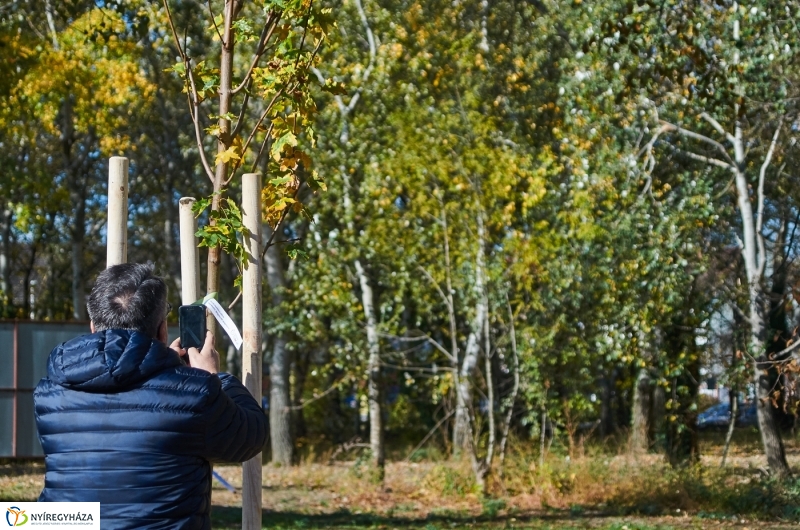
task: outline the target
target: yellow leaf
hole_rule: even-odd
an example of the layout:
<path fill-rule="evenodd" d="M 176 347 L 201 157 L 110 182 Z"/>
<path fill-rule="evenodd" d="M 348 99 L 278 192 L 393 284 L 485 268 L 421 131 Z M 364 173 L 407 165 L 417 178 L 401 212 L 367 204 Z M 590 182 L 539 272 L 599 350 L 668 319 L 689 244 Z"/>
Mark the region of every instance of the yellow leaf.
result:
<path fill-rule="evenodd" d="M 219 165 L 221 163 L 227 163 L 231 160 L 240 160 L 240 156 L 237 151 L 237 146 L 233 145 L 226 150 L 217 154 L 215 160 L 215 165 Z"/>

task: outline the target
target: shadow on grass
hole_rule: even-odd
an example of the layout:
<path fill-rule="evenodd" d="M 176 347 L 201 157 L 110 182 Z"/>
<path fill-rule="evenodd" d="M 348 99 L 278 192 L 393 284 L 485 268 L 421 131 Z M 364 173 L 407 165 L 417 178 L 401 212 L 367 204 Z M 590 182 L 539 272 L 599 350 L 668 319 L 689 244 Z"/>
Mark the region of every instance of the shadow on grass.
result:
<path fill-rule="evenodd" d="M 571 510 L 552 510 L 538 514 L 508 514 L 491 517 L 485 516 L 476 516 L 455 512 L 435 514 L 422 518 L 387 516 L 372 514 L 355 514 L 345 510 L 329 514 L 308 514 L 288 512 L 273 512 L 264 510 L 261 527 L 272 530 L 311 529 L 329 529 L 342 530 L 411 528 L 429 530 L 442 530 L 454 528 L 523 528 L 540 530 L 575 529 L 591 528 L 613 530 L 671 530 L 673 526 L 626 521 L 622 522 L 613 520 L 618 516 L 586 511 L 577 515 Z M 216 530 L 241 529 L 241 509 L 233 507 L 212 506 L 212 527 Z"/>

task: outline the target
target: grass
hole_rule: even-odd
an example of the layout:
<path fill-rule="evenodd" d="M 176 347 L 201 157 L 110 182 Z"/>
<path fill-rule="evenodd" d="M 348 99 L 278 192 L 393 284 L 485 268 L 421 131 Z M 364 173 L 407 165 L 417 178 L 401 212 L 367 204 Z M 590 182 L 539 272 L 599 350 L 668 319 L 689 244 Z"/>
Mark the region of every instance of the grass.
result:
<path fill-rule="evenodd" d="M 494 477 L 489 498 L 477 494 L 468 464 L 438 459 L 388 463 L 384 488 L 376 485 L 356 462 L 341 462 L 331 465 L 311 463 L 289 468 L 263 467 L 263 527 L 273 529 L 386 529 L 443 530 L 453 528 L 498 529 L 583 529 L 636 530 L 712 528 L 796 528 L 800 518 L 800 480 L 774 481 L 763 473 L 765 463 L 748 433 L 742 433 L 729 459 L 729 466 L 720 469 L 718 435 L 704 436 L 702 463 L 679 471 L 669 467 L 659 455 L 652 454 L 634 458 L 608 447 L 590 446 L 569 458 L 555 447 L 541 467 L 537 456 L 516 452 L 509 453 L 502 480 Z M 43 484 L 43 463 L 0 462 L 0 500 L 35 500 Z M 215 530 L 241 528 L 241 495 L 228 492 L 214 481 L 212 495 L 212 519 Z M 241 469 L 237 466 L 216 466 L 216 471 L 237 488 L 241 483 Z M 792 440 L 787 441 L 791 464 L 800 468 L 800 446 Z"/>

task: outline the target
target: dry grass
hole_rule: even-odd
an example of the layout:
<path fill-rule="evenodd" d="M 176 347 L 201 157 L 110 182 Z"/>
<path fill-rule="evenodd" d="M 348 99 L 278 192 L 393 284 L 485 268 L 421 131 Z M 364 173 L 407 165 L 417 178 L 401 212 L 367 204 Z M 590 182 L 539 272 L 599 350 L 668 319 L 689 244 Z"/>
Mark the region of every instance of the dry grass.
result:
<path fill-rule="evenodd" d="M 511 453 L 507 460 L 503 479 L 493 478 L 491 498 L 482 498 L 476 492 L 468 464 L 457 462 L 388 463 L 384 488 L 374 483 L 360 461 L 336 463 L 332 465 L 312 463 L 289 468 L 263 467 L 263 502 L 266 528 L 423 528 L 427 530 L 468 527 L 481 528 L 601 528 L 615 530 L 644 530 L 678 528 L 795 528 L 800 516 L 800 481 L 778 483 L 763 476 L 764 459 L 746 439 L 736 447 L 725 470 L 719 468 L 719 450 L 711 439 L 702 447 L 706 453 L 700 465 L 684 470 L 672 470 L 661 456 L 651 454 L 635 458 L 597 447 L 586 449 L 583 457 L 571 460 L 553 451 L 542 466 L 528 454 Z M 10 463 L 0 464 L 0 500 L 35 500 L 43 485 L 43 463 Z M 241 500 L 241 466 L 215 466 L 216 471 L 238 489 L 232 494 L 214 480 L 212 493 L 214 528 L 239 528 Z M 790 443 L 790 463 L 800 469 L 800 450 Z"/>

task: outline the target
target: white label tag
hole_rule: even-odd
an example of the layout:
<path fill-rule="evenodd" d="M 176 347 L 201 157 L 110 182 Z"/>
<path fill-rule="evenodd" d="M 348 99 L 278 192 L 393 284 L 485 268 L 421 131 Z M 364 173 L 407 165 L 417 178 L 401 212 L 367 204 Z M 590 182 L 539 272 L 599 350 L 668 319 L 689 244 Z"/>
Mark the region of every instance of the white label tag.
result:
<path fill-rule="evenodd" d="M 100 502 L 7 502 L 2 505 L 5 521 L 9 527 L 34 527 L 41 530 L 58 529 L 78 527 L 82 529 L 100 529 Z"/>
<path fill-rule="evenodd" d="M 243 340 L 237 327 L 224 309 L 215 299 L 211 298 L 205 302 L 205 306 L 212 314 L 225 331 L 231 340 L 234 346 L 237 350 L 241 348 Z"/>

